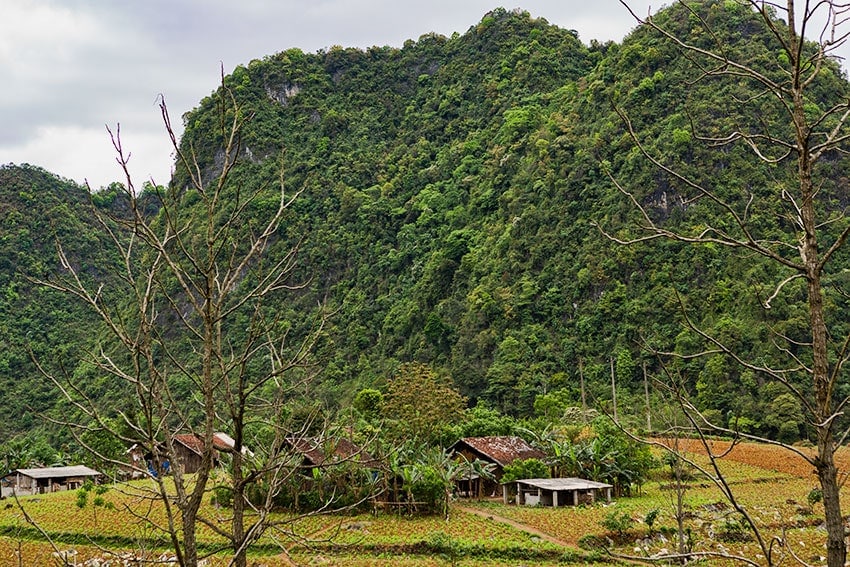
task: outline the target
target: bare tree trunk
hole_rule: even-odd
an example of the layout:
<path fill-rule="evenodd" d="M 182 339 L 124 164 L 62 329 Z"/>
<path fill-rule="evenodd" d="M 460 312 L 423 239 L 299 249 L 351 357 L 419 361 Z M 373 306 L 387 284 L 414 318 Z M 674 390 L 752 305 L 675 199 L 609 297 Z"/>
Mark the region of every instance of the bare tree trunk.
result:
<path fill-rule="evenodd" d="M 245 526 L 246 503 L 247 497 L 245 480 L 243 476 L 241 446 L 239 440 L 242 432 L 237 432 L 235 447 L 232 457 L 233 461 L 231 469 L 233 492 L 233 516 L 231 529 L 233 545 L 236 552 L 232 564 L 237 567 L 247 567 L 247 550 L 244 544 L 246 539 Z"/>
<path fill-rule="evenodd" d="M 814 164 L 810 143 L 810 132 L 805 114 L 804 86 L 798 79 L 793 86 L 793 111 L 792 115 L 796 133 L 798 174 L 800 185 L 799 221 L 804 234 L 800 247 L 801 260 L 804 267 L 811 333 L 812 367 L 811 371 L 816 405 L 815 426 L 817 430 L 817 455 L 816 468 L 823 495 L 825 521 L 827 532 L 827 562 L 830 567 L 843 567 L 846 561 L 845 530 L 840 504 L 840 497 L 834 455 L 836 446 L 834 430 L 834 382 L 830 375 L 829 350 L 829 340 L 824 314 L 823 291 L 821 285 L 824 266 L 820 258 L 815 203 L 816 190 L 812 179 Z M 793 0 L 788 0 L 791 36 L 795 37 Z"/>
<path fill-rule="evenodd" d="M 824 512 L 827 535 L 827 563 L 830 567 L 844 565 L 846 560 L 845 529 L 840 507 L 839 494 L 840 487 L 837 481 L 837 472 L 834 462 L 833 441 L 829 435 L 822 441 L 819 434 L 818 445 L 818 464 L 817 471 L 823 495 Z"/>
<path fill-rule="evenodd" d="M 165 531 L 181 567 L 196 567 L 198 560 L 197 526 L 205 525 L 232 544 L 235 565 L 245 567 L 247 549 L 271 521 L 266 513 L 290 463 L 280 456 L 286 452 L 283 443 L 276 443 L 259 473 L 269 475 L 270 494 L 253 523 L 246 525 L 249 481 L 243 454 L 246 416 L 265 421 L 278 435 L 281 399 L 307 380 L 300 376 L 291 384 L 284 379 L 289 371 L 306 368 L 306 359 L 326 317 L 320 312 L 313 327 L 291 343 L 271 307 L 288 292 L 302 287 L 291 281 L 298 244 L 269 258 L 269 246 L 279 238 L 280 220 L 301 191 L 286 195 L 281 175 L 280 187 L 234 188 L 229 176 L 240 152 L 239 133 L 245 119 L 233 95 L 223 84 L 218 94 L 223 144 L 220 169 L 211 184 L 205 181 L 209 164 L 201 164 L 177 142 L 164 102 L 160 105 L 164 123 L 191 191 L 151 186 L 149 197 L 159 202 L 158 219 L 146 218 L 127 168 L 129 157 L 122 149 L 119 135 L 112 139 L 126 178 L 125 196 L 130 204 L 131 219 L 109 219 L 94 211 L 119 255 L 117 289 L 92 292 L 58 244 L 59 255 L 65 272 L 55 279 L 38 283 L 81 300 L 99 317 L 114 338 L 111 348 L 124 349 L 119 358 L 107 351 L 92 355 L 92 363 L 106 374 L 125 382 L 135 393 L 140 412 L 116 410 L 130 434 L 111 430 L 102 410 L 78 388 L 46 373 L 81 414 L 123 443 L 139 445 L 149 452 L 156 472 L 156 497 L 165 510 L 166 522 L 149 519 L 149 526 Z M 223 526 L 201 512 L 216 462 L 216 430 L 220 425 L 233 433 L 235 441 L 232 463 L 233 525 Z M 200 454 L 200 465 L 191 475 L 183 473 L 175 448 L 178 433 L 189 436 Z M 253 202 L 277 197 L 277 209 L 264 218 L 255 217 Z M 178 377 L 192 388 L 190 395 L 178 398 L 171 390 Z M 273 380 L 275 403 L 268 403 L 259 393 Z M 78 433 L 92 427 L 86 423 L 65 423 Z M 247 320 L 251 322 L 232 332 L 227 323 Z M 185 201 L 189 192 L 197 199 L 193 203 Z"/>
<path fill-rule="evenodd" d="M 672 455 L 675 460 L 673 465 L 674 481 L 674 488 L 676 497 L 675 508 L 675 516 L 677 527 L 677 551 L 680 556 L 683 556 L 689 551 L 686 542 L 684 498 L 686 487 L 684 483 L 684 462 L 680 457 L 679 436 L 674 437 L 674 445 Z"/>
<path fill-rule="evenodd" d="M 821 275 L 817 266 L 817 242 L 813 237 L 806 239 L 802 252 L 808 268 L 807 286 L 812 334 L 813 367 L 812 371 L 817 411 L 816 417 L 817 449 L 816 470 L 823 494 L 824 514 L 827 533 L 827 559 L 829 567 L 842 566 L 846 563 L 845 529 L 840 503 L 840 489 L 834 457 L 836 446 L 833 424 L 834 420 L 833 385 L 829 375 L 829 367 L 827 349 L 828 340 L 823 312 L 823 299 L 820 283 Z M 803 206 L 803 223 L 812 222 L 813 213 Z"/>
<path fill-rule="evenodd" d="M 631 240 L 610 239 L 623 243 L 641 242 L 660 237 L 693 244 L 708 243 L 745 251 L 776 265 L 783 273 L 772 295 L 763 304 L 766 310 L 789 282 L 801 278 L 806 281 L 804 307 L 808 312 L 808 339 L 798 340 L 776 333 L 777 356 L 773 366 L 747 358 L 688 319 L 685 323 L 713 348 L 742 366 L 781 385 L 797 399 L 817 437 L 817 456 L 813 458 L 796 450 L 815 467 L 823 495 L 828 567 L 844 567 L 847 557 L 834 452 L 847 431 L 837 431 L 837 420 L 850 398 L 840 397 L 835 385 L 846 361 L 850 338 L 841 328 L 828 329 L 825 308 L 824 270 L 850 237 L 849 218 L 830 201 L 824 186 L 831 182 L 837 191 L 843 190 L 831 169 L 817 179 L 815 166 L 826 155 L 845 155 L 850 117 L 847 83 L 842 84 L 832 100 L 811 104 L 831 76 L 842 73 L 830 56 L 848 39 L 847 5 L 833 0 L 796 5 L 796 0 L 774 3 L 749 1 L 735 14 L 762 26 L 773 53 L 782 53 L 774 68 L 765 68 L 754 59 L 735 58 L 720 34 L 711 33 L 711 42 L 695 42 L 687 28 L 668 27 L 651 17 L 641 18 L 622 1 L 635 18 L 696 62 L 696 82 L 705 79 L 727 79 L 738 84 L 753 84 L 753 97 L 733 99 L 744 111 L 766 116 L 775 109 L 775 116 L 783 116 L 784 125 L 768 123 L 737 125 L 723 135 L 701 136 L 693 126 L 694 139 L 725 147 L 739 142 L 753 151 L 754 161 L 775 169 L 778 189 L 766 198 L 745 190 L 729 200 L 712 185 L 683 174 L 643 146 L 625 112 L 618 110 L 636 144 L 646 158 L 698 198 L 709 202 L 727 221 L 726 225 L 677 230 L 656 223 L 646 206 L 614 179 L 615 184 L 639 211 L 642 236 Z M 766 211 L 779 200 L 785 209 L 784 222 L 766 227 L 752 221 L 761 198 Z M 684 16 L 701 30 L 712 30 L 701 4 L 679 4 Z M 802 36 L 808 31 L 819 34 L 811 43 Z M 692 421 L 697 428 L 707 423 L 702 416 Z M 685 402 L 686 411 L 698 413 L 691 403 Z M 794 173 L 781 169 L 795 163 Z M 691 117 L 692 125 L 698 125 L 701 117 Z M 707 424 L 715 431 L 724 429 L 716 424 Z M 711 10 L 727 9 L 713 3 Z M 800 387 L 804 376 L 809 388 Z M 731 488 L 726 497 L 735 500 Z M 791 294 L 788 301 L 799 301 Z"/>

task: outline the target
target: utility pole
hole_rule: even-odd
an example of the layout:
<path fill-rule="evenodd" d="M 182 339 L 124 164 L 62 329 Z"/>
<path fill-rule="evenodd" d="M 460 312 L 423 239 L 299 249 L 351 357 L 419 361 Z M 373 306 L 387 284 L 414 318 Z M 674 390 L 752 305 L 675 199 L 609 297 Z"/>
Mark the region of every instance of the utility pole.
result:
<path fill-rule="evenodd" d="M 647 362 L 643 361 L 642 365 L 644 381 L 645 397 L 646 412 L 647 430 L 647 435 L 652 431 L 651 420 L 651 415 L 649 399 L 649 392 L 647 374 L 646 367 L 646 363 Z"/>
<path fill-rule="evenodd" d="M 614 358 L 610 356 L 611 382 L 612 391 L 613 409 L 613 418 L 616 423 L 618 421 L 617 410 L 616 384 Z"/>
<path fill-rule="evenodd" d="M 578 361 L 580 380 L 581 397 L 582 405 L 582 421 L 586 426 L 587 418 L 587 409 L 586 400 L 585 385 L 584 381 L 583 372 L 582 360 L 580 357 Z"/>

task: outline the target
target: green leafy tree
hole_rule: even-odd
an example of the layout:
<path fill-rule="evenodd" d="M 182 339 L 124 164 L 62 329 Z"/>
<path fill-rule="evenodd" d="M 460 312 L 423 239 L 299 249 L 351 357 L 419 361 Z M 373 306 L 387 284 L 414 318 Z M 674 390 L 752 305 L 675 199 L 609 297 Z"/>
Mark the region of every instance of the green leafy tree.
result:
<path fill-rule="evenodd" d="M 114 509 L 114 504 L 105 499 L 104 495 L 109 491 L 109 486 L 100 484 L 96 485 L 87 480 L 77 491 L 75 504 L 80 511 L 90 505 L 92 510 L 94 526 L 97 527 L 98 523 L 98 517 L 97 512 L 98 508 Z M 88 497 L 93 493 L 93 499 Z"/>
<path fill-rule="evenodd" d="M 386 393 L 384 397 L 383 414 L 387 420 L 386 426 L 391 435 L 397 439 L 416 439 L 428 443 L 434 443 L 439 439 L 445 428 L 456 424 L 463 419 L 465 403 L 465 399 L 453 386 L 448 378 L 437 374 L 429 367 L 420 363 L 408 363 L 402 365 L 395 376 L 389 380 Z"/>
<path fill-rule="evenodd" d="M 615 509 L 609 511 L 600 523 L 605 528 L 622 540 L 628 531 L 634 527 L 635 521 L 629 512 L 624 510 L 620 511 Z"/>
<path fill-rule="evenodd" d="M 590 429 L 573 441 L 559 439 L 557 436 L 550 439 L 546 449 L 547 453 L 551 455 L 551 464 L 560 476 L 573 476 L 610 484 L 614 487 L 615 493 L 628 495 L 642 486 L 657 463 L 650 450 L 649 446 L 632 438 L 606 416 L 601 416 L 594 420 Z"/>
<path fill-rule="evenodd" d="M 465 409 L 462 420 L 445 429 L 441 442 L 442 446 L 450 446 L 460 439 L 466 437 L 507 436 L 516 434 L 520 428 L 520 424 L 516 419 L 488 406 L 485 402 L 479 401 L 474 407 Z"/>
<path fill-rule="evenodd" d="M 352 404 L 355 409 L 368 420 L 375 420 L 380 416 L 383 406 L 383 395 L 380 391 L 373 389 L 363 389 L 356 394 Z"/>
<path fill-rule="evenodd" d="M 18 440 L 13 440 L 4 444 L 2 448 L 2 455 L 4 472 L 10 472 L 16 469 L 27 468 L 34 463 L 34 457 L 26 443 Z"/>
<path fill-rule="evenodd" d="M 503 474 L 501 478 L 501 482 L 509 482 L 521 479 L 542 478 L 549 478 L 549 467 L 542 460 L 535 458 L 517 459 L 506 465 L 503 469 Z"/>

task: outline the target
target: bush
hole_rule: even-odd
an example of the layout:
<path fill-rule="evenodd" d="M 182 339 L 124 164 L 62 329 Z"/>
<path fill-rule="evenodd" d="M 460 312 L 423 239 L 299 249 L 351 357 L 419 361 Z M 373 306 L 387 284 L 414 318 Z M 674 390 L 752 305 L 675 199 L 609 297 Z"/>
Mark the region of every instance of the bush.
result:
<path fill-rule="evenodd" d="M 644 519 L 644 522 L 647 526 L 649 534 L 651 536 L 654 532 L 654 524 L 657 519 L 660 512 L 659 508 L 654 508 L 647 513 Z"/>
<path fill-rule="evenodd" d="M 211 504 L 228 508 L 232 506 L 233 498 L 231 489 L 227 486 L 220 485 L 213 488 L 211 498 Z"/>
<path fill-rule="evenodd" d="M 383 395 L 380 391 L 372 389 L 363 389 L 357 393 L 352 402 L 352 406 L 365 418 L 369 420 L 374 420 L 379 417 L 384 403 Z"/>
<path fill-rule="evenodd" d="M 807 501 L 810 506 L 814 506 L 814 504 L 821 502 L 823 499 L 823 491 L 819 488 L 814 488 L 807 494 Z"/>
<path fill-rule="evenodd" d="M 611 510 L 600 523 L 605 529 L 621 538 L 634 526 L 635 521 L 627 511 L 618 512 L 617 510 Z"/>
<path fill-rule="evenodd" d="M 607 539 L 601 536 L 590 534 L 579 537 L 578 544 L 580 548 L 591 551 L 605 549 L 612 543 Z"/>
<path fill-rule="evenodd" d="M 750 526 L 742 519 L 729 519 L 724 522 L 717 531 L 717 539 L 725 543 L 739 543 L 751 541 L 754 538 L 750 532 Z"/>
<path fill-rule="evenodd" d="M 501 479 L 502 482 L 509 482 L 521 479 L 540 478 L 549 478 L 549 469 L 547 465 L 540 460 L 535 458 L 529 459 L 518 459 L 505 466 L 503 475 Z"/>
<path fill-rule="evenodd" d="M 296 512 L 308 512 L 318 510 L 323 506 L 324 502 L 321 495 L 318 490 L 313 489 L 313 490 L 304 491 L 298 495 Z"/>
<path fill-rule="evenodd" d="M 425 503 L 430 510 L 434 511 L 439 509 L 441 503 L 445 497 L 446 489 L 444 481 L 436 471 L 431 467 L 423 467 L 420 476 L 412 483 L 409 489 L 415 501 Z"/>
<path fill-rule="evenodd" d="M 449 561 L 451 565 L 455 565 L 458 558 L 464 556 L 464 551 L 463 546 L 449 535 L 442 531 L 438 531 L 430 535 L 428 542 L 431 548 L 432 553 L 439 556 L 443 559 Z"/>

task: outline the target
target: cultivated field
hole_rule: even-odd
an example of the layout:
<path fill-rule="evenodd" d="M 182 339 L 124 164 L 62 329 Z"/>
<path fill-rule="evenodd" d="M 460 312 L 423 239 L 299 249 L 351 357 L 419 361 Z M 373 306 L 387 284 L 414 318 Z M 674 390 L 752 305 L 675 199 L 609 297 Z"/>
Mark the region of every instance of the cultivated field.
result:
<path fill-rule="evenodd" d="M 660 469 L 656 478 L 644 485 L 639 496 L 618 499 L 614 504 L 560 509 L 506 506 L 499 502 L 455 501 L 448 520 L 438 517 L 402 517 L 391 514 L 373 514 L 316 516 L 295 520 L 264 539 L 251 557 L 251 563 L 270 567 L 289 565 L 416 566 L 439 565 L 583 565 L 595 562 L 615 562 L 606 552 L 587 550 L 588 535 L 614 545 L 613 552 L 618 555 L 647 556 L 675 550 L 675 490 L 664 469 Z M 138 491 L 113 486 L 103 497 L 109 506 L 78 508 L 74 492 L 22 498 L 19 503 L 39 528 L 27 522 L 16 502 L 6 499 L 0 505 L 0 567 L 57 565 L 54 550 L 74 550 L 77 566 L 93 558 L 113 558 L 113 565 L 121 565 L 119 554 L 167 558 L 167 549 L 146 524 L 138 520 L 128 510 L 162 520 L 161 511 L 140 496 Z M 773 446 L 743 444 L 733 448 L 722 464 L 740 502 L 749 510 L 767 537 L 783 538 L 787 546 L 776 553 L 792 552 L 812 564 L 822 564 L 824 533 L 820 528 L 822 507 L 807 500 L 817 481 L 803 461 Z M 738 553 L 758 560 L 761 550 L 741 527 L 737 516 L 708 478 L 697 475 L 688 481 L 684 496 L 689 545 L 693 551 Z M 636 522 L 621 536 L 603 528 L 601 522 L 613 512 L 629 516 Z M 205 553 L 211 553 L 223 542 L 208 529 L 200 530 Z M 209 566 L 228 565 L 225 553 L 216 553 L 207 558 Z M 844 470 L 850 470 L 850 451 L 842 450 L 839 460 Z M 651 510 L 659 510 L 651 531 L 644 521 Z M 205 511 L 227 522 L 227 509 Z M 711 559 L 711 565 L 723 564 L 719 559 Z M 850 492 L 843 497 L 848 508 Z M 725 449 L 719 441 L 716 450 Z"/>

